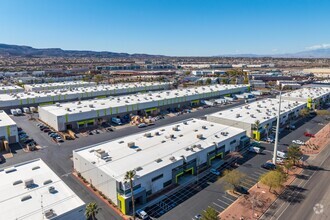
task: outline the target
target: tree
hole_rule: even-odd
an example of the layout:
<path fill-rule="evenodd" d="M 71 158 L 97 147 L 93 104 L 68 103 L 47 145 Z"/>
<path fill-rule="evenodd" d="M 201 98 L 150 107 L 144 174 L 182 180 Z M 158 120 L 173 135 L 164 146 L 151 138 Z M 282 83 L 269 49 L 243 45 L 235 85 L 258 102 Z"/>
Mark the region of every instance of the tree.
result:
<path fill-rule="evenodd" d="M 330 111 L 328 110 L 318 110 L 316 111 L 317 115 L 326 116 L 326 115 L 330 115 Z"/>
<path fill-rule="evenodd" d="M 263 184 L 269 187 L 269 192 L 271 192 L 271 189 L 275 188 L 279 188 L 279 187 L 283 186 L 283 185 L 287 179 L 287 175 L 284 173 L 278 170 L 274 170 L 266 173 L 261 176 L 260 175 L 259 181 Z"/>
<path fill-rule="evenodd" d="M 288 148 L 287 155 L 287 159 L 292 161 L 294 166 L 295 164 L 296 166 L 297 161 L 299 161 L 302 156 L 302 153 L 299 146 L 295 145 L 290 145 Z"/>
<path fill-rule="evenodd" d="M 129 182 L 130 186 L 131 196 L 132 203 L 133 219 L 135 220 L 135 202 L 134 198 L 133 185 L 133 181 L 136 174 L 137 173 L 133 170 L 129 171 L 127 171 L 124 178 L 125 182 Z"/>
<path fill-rule="evenodd" d="M 214 208 L 210 207 L 208 207 L 202 215 L 201 220 L 217 220 L 219 219 L 218 214 L 218 213 Z"/>
<path fill-rule="evenodd" d="M 97 204 L 95 202 L 91 202 L 87 204 L 85 212 L 86 219 L 89 219 L 96 220 L 96 216 L 101 209 L 102 208 L 99 208 Z"/>
<path fill-rule="evenodd" d="M 254 130 L 258 131 L 260 127 L 260 121 L 258 120 L 256 120 L 254 124 Z"/>
<path fill-rule="evenodd" d="M 309 114 L 309 109 L 305 108 L 301 110 L 300 109 L 299 115 L 302 117 L 307 117 Z"/>
<path fill-rule="evenodd" d="M 241 181 L 245 176 L 245 174 L 240 172 L 241 171 L 235 170 L 225 170 L 224 173 L 224 180 L 227 184 L 227 185 L 232 192 L 234 192 L 237 187 L 238 189 L 238 187 L 241 182 Z"/>
<path fill-rule="evenodd" d="M 97 75 L 95 75 L 94 78 L 95 82 L 98 84 L 103 81 L 104 78 L 103 75 L 99 74 Z"/>
<path fill-rule="evenodd" d="M 212 82 L 213 81 L 209 78 L 207 78 L 205 83 L 208 85 L 210 85 Z"/>
<path fill-rule="evenodd" d="M 289 172 L 289 171 L 294 165 L 293 161 L 289 159 L 288 159 L 284 160 L 284 161 L 283 165 L 287 171 L 287 175 Z"/>

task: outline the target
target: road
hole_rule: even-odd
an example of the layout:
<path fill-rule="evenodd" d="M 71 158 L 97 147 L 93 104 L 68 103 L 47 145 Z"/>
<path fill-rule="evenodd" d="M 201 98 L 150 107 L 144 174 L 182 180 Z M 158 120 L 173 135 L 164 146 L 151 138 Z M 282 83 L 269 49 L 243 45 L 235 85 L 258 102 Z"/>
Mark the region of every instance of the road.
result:
<path fill-rule="evenodd" d="M 315 220 L 323 220 L 330 219 L 330 184 L 329 186 L 330 178 L 329 172 L 330 170 L 330 147 L 324 149 L 321 153 L 314 158 L 310 164 L 314 168 L 304 170 L 293 183 L 289 189 L 285 191 L 262 217 L 263 220 L 273 220 L 277 219 L 282 220 L 298 220 L 302 219 Z"/>

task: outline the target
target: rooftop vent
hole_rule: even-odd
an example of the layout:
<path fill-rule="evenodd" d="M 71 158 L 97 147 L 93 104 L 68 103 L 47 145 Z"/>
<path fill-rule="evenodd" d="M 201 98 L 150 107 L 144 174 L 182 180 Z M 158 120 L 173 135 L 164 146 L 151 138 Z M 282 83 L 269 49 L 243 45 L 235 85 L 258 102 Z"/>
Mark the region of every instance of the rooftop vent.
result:
<path fill-rule="evenodd" d="M 202 126 L 202 129 L 207 129 L 207 126 Z"/>
<path fill-rule="evenodd" d="M 50 178 L 49 180 L 44 181 L 43 184 L 44 185 L 45 185 L 49 184 L 53 182 Z"/>
<path fill-rule="evenodd" d="M 147 137 L 152 137 L 151 133 L 145 133 L 144 136 Z"/>
<path fill-rule="evenodd" d="M 171 156 L 169 159 L 173 162 L 177 161 L 176 160 L 174 156 Z"/>
<path fill-rule="evenodd" d="M 48 187 L 49 194 L 50 193 L 56 193 L 57 192 L 54 186 L 52 186 Z"/>
<path fill-rule="evenodd" d="M 154 161 L 158 163 L 162 162 L 162 160 L 163 159 L 159 158 Z"/>
<path fill-rule="evenodd" d="M 156 136 L 160 135 L 161 134 L 157 131 L 153 134 Z"/>
<path fill-rule="evenodd" d="M 143 169 L 140 165 L 139 167 L 137 167 L 136 166 L 135 171 L 141 171 Z"/>
<path fill-rule="evenodd" d="M 17 185 L 23 183 L 23 181 L 22 180 L 18 180 L 14 182 L 13 181 L 13 185 Z"/>
<path fill-rule="evenodd" d="M 32 196 L 31 195 L 27 195 L 21 198 L 22 203 L 23 202 L 32 198 Z"/>
<path fill-rule="evenodd" d="M 179 131 L 179 128 L 176 126 L 175 126 L 171 128 L 173 129 L 171 130 L 175 131 Z"/>

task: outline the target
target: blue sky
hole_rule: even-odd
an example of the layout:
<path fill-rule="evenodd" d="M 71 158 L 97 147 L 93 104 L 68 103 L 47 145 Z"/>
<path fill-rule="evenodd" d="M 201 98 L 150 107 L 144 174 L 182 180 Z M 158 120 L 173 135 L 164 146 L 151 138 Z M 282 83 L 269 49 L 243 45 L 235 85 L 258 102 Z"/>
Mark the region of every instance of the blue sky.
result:
<path fill-rule="evenodd" d="M 311 47 L 315 48 L 330 47 L 330 1 L 326 0 L 0 0 L 0 43 L 27 45 L 39 48 L 58 47 L 56 48 L 137 53 L 147 53 L 151 54 L 201 56 L 248 53 L 269 54 L 301 51 Z"/>

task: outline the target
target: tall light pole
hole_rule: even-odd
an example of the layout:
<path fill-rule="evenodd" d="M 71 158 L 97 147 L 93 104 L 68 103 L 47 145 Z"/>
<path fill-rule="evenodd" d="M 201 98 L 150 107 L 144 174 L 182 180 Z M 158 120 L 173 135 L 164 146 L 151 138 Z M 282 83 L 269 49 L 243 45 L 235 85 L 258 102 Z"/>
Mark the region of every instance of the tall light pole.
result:
<path fill-rule="evenodd" d="M 279 102 L 278 111 L 277 120 L 276 131 L 274 147 L 273 159 L 273 163 L 276 164 L 277 156 L 278 143 L 279 135 L 279 130 L 281 111 L 281 92 L 280 90 L 279 97 Z"/>

